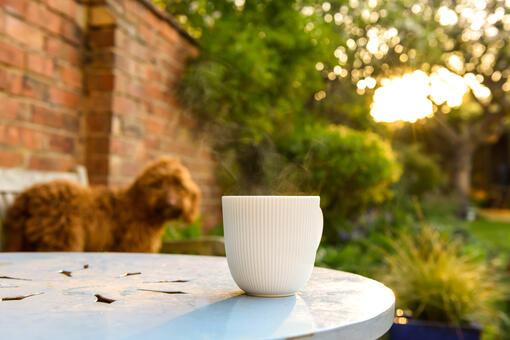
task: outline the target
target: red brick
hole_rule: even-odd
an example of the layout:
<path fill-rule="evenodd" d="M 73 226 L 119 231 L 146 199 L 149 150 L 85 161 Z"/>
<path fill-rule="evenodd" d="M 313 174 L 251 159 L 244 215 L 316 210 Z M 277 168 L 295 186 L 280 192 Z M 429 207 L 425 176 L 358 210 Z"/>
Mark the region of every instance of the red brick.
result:
<path fill-rule="evenodd" d="M 89 113 L 86 117 L 86 126 L 87 130 L 93 132 L 98 133 L 102 133 L 100 132 L 106 133 L 110 132 L 110 116 L 107 114 L 101 114 Z"/>
<path fill-rule="evenodd" d="M 4 0 L 0 0 L 0 34 L 4 35 L 4 30 L 5 24 L 4 26 L 5 16 L 3 9 L 2 11 L 3 6 L 2 1 Z"/>
<path fill-rule="evenodd" d="M 47 37 L 46 36 L 44 49 L 48 54 L 49 56 L 54 57 L 61 58 L 61 44 L 59 40 L 55 38 Z"/>
<path fill-rule="evenodd" d="M 5 96 L 0 98 L 0 107 L 2 107 L 2 109 L 0 113 L 0 118 L 13 120 L 17 118 L 18 117 L 18 113 L 20 109 L 19 101 L 16 99 Z"/>
<path fill-rule="evenodd" d="M 101 112 L 111 112 L 112 108 L 112 92 L 107 92 L 91 91 L 88 97 L 88 102 L 90 105 L 90 109 L 96 113 Z"/>
<path fill-rule="evenodd" d="M 74 19 L 76 15 L 77 7 L 75 0 L 47 0 L 47 5 L 52 9 L 63 14 L 68 17 Z"/>
<path fill-rule="evenodd" d="M 31 155 L 29 162 L 29 169 L 37 170 L 54 171 L 69 171 L 77 165 L 77 161 L 72 158 L 62 158 L 62 156 L 53 157 L 45 155 Z"/>
<path fill-rule="evenodd" d="M 147 118 L 146 123 L 146 131 L 147 133 L 158 134 L 162 134 L 165 130 L 165 124 L 158 120 L 151 118 Z"/>
<path fill-rule="evenodd" d="M 0 69 L 0 90 L 5 90 L 7 86 L 7 74 L 5 69 L 1 68 Z"/>
<path fill-rule="evenodd" d="M 27 5 L 26 15 L 25 16 L 25 20 L 29 23 L 39 26 L 43 23 L 44 23 L 44 11 L 48 11 L 44 5 L 34 1 L 30 1 Z"/>
<path fill-rule="evenodd" d="M 19 151 L 0 149 L 0 166 L 5 167 L 17 167 L 22 165 L 23 163 L 23 153 Z"/>
<path fill-rule="evenodd" d="M 87 87 L 89 91 L 109 91 L 113 90 L 114 86 L 115 78 L 112 74 L 89 74 L 87 77 Z"/>
<path fill-rule="evenodd" d="M 113 112 L 118 113 L 124 115 L 126 115 L 136 111 L 136 103 L 135 103 L 131 100 L 127 98 L 116 95 L 113 99 Z"/>
<path fill-rule="evenodd" d="M 67 131 L 77 133 L 79 132 L 80 124 L 79 116 L 75 115 L 64 114 L 63 119 L 64 123 L 64 127 Z"/>
<path fill-rule="evenodd" d="M 190 143 L 186 143 L 182 142 L 180 143 L 173 141 L 165 141 L 164 150 L 172 152 L 177 154 L 180 156 L 184 156 L 192 158 L 196 156 L 196 150 L 194 145 Z"/>
<path fill-rule="evenodd" d="M 117 166 L 113 166 L 117 168 L 118 169 L 112 169 L 112 172 L 119 174 L 122 176 L 124 176 L 132 178 L 139 174 L 141 172 L 143 165 L 143 164 L 139 163 L 141 162 L 124 160 L 119 164 Z"/>
<path fill-rule="evenodd" d="M 152 45 L 154 42 L 155 37 L 154 34 L 150 28 L 145 25 L 140 25 L 139 28 L 139 33 L 143 38 L 148 45 Z"/>
<path fill-rule="evenodd" d="M 57 170 L 59 167 L 58 163 L 59 163 L 57 158 L 53 157 L 35 155 L 31 155 L 29 162 L 29 168 L 35 170 Z"/>
<path fill-rule="evenodd" d="M 129 46 L 131 39 L 129 36 L 129 32 L 127 32 L 123 29 L 115 29 L 113 33 L 114 33 L 114 40 L 116 44 L 116 45 L 122 47 L 123 50 L 127 50 Z M 106 28 L 103 29 L 106 30 Z"/>
<path fill-rule="evenodd" d="M 144 13 L 145 9 L 136 1 L 128 1 L 123 3 L 126 5 L 124 6 L 126 11 L 131 14 L 138 16 Z"/>
<path fill-rule="evenodd" d="M 23 68 L 24 64 L 24 52 L 20 49 L 14 46 L 4 42 L 0 41 L 0 61 L 9 65 L 19 68 Z"/>
<path fill-rule="evenodd" d="M 129 142 L 120 140 L 115 138 L 111 142 L 111 153 L 119 156 L 130 157 L 128 156 L 133 156 L 134 152 L 135 146 L 134 144 Z"/>
<path fill-rule="evenodd" d="M 141 83 L 131 80 L 128 84 L 128 94 L 136 98 L 145 98 L 145 85 L 144 87 Z"/>
<path fill-rule="evenodd" d="M 15 95 L 21 95 L 23 92 L 23 79 L 22 75 L 17 73 L 11 72 L 7 72 L 6 75 L 6 87 L 5 85 L 7 92 L 8 92 Z"/>
<path fill-rule="evenodd" d="M 60 34 L 66 39 L 67 39 L 72 42 L 78 44 L 81 42 L 83 32 L 81 30 L 74 21 L 64 20 L 66 21 L 63 21 L 60 27 Z"/>
<path fill-rule="evenodd" d="M 61 72 L 61 78 L 64 84 L 68 85 L 69 86 L 77 88 L 81 88 L 82 86 L 82 74 L 81 70 L 75 67 L 71 67 L 63 66 L 60 68 Z"/>
<path fill-rule="evenodd" d="M 187 46 L 187 50 L 191 58 L 197 58 L 199 55 L 199 49 L 194 46 L 191 46 L 191 45 L 187 43 L 186 46 Z"/>
<path fill-rule="evenodd" d="M 165 25 L 163 29 L 163 34 L 166 38 L 170 40 L 172 44 L 178 43 L 180 38 L 181 38 L 179 34 L 172 26 L 166 25 Z"/>
<path fill-rule="evenodd" d="M 147 67 L 146 72 L 146 78 L 150 81 L 152 81 L 160 83 L 162 80 L 161 71 L 156 69 L 153 67 Z"/>
<path fill-rule="evenodd" d="M 74 152 L 74 139 L 70 137 L 58 135 L 52 134 L 54 135 L 50 135 L 49 142 L 50 150 L 57 152 L 67 153 L 69 154 Z"/>
<path fill-rule="evenodd" d="M 57 15 L 49 10 L 43 5 L 33 1 L 30 1 L 27 8 L 26 19 L 29 23 L 32 23 L 49 31 L 56 34 L 59 34 L 61 27 L 61 18 Z"/>
<path fill-rule="evenodd" d="M 22 95 L 26 97 L 43 100 L 47 100 L 48 92 L 48 85 L 28 75 L 23 75 L 23 86 Z"/>
<path fill-rule="evenodd" d="M 145 146 L 150 149 L 160 149 L 161 146 L 160 137 L 158 137 L 150 135 L 146 135 L 145 140 Z"/>
<path fill-rule="evenodd" d="M 108 155 L 110 151 L 110 140 L 109 136 L 99 136 L 97 137 L 91 137 L 87 138 L 87 148 L 91 153 L 96 154 L 101 154 Z"/>
<path fill-rule="evenodd" d="M 62 114 L 57 113 L 52 110 L 47 109 L 41 106 L 36 105 L 32 105 L 32 123 L 53 127 L 58 128 L 62 128 L 64 125 Z"/>
<path fill-rule="evenodd" d="M 77 107 L 78 101 L 79 98 L 77 94 L 64 90 L 55 87 L 51 87 L 49 91 L 49 99 L 51 103 L 62 105 L 66 107 L 75 109 Z"/>
<path fill-rule="evenodd" d="M 107 176 L 109 171 L 109 159 L 107 155 L 96 155 L 87 153 L 86 158 L 86 165 L 88 172 L 89 178 L 96 176 Z M 93 183 L 92 181 L 91 179 L 91 183 Z"/>
<path fill-rule="evenodd" d="M 177 115 L 174 115 L 170 107 L 169 107 L 165 105 L 153 105 L 152 110 L 153 108 L 153 113 L 158 116 L 165 118 L 168 120 L 173 120 L 172 118 L 176 116 Z"/>
<path fill-rule="evenodd" d="M 46 126 L 55 128 L 62 129 L 72 132 L 78 132 L 79 128 L 79 121 L 77 116 L 61 112 L 57 112 L 53 110 L 48 109 L 38 105 L 32 105 L 32 114 L 31 119 L 33 123 Z"/>
<path fill-rule="evenodd" d="M 51 37 L 47 37 L 45 41 L 45 50 L 49 56 L 58 58 L 66 61 L 74 65 L 78 65 L 80 62 L 80 58 L 79 49 L 67 43 Z"/>
<path fill-rule="evenodd" d="M 34 54 L 30 54 L 28 57 L 28 69 L 36 73 L 49 77 L 54 77 L 54 62 L 50 59 L 40 55 Z"/>
<path fill-rule="evenodd" d="M 115 30 L 112 28 L 103 28 L 101 29 L 92 29 L 88 32 L 87 41 L 90 47 L 94 48 L 109 47 L 114 45 L 115 37 Z"/>
<path fill-rule="evenodd" d="M 27 8 L 27 0 L 3 0 L 2 4 L 4 9 L 8 12 L 20 15 L 20 16 L 24 16 L 26 12 Z"/>
<path fill-rule="evenodd" d="M 43 134 L 35 130 L 29 128 L 17 126 L 11 125 L 13 124 L 8 125 L 0 123 L 0 143 L 9 144 L 7 145 L 22 147 L 32 150 L 39 150 L 44 148 L 44 143 L 45 139 Z"/>
<path fill-rule="evenodd" d="M 160 37 L 162 38 L 158 40 L 158 43 L 156 47 L 161 56 L 168 58 L 172 56 L 174 52 L 176 47 L 163 37 Z"/>
<path fill-rule="evenodd" d="M 116 54 L 115 57 L 115 66 L 119 69 L 123 71 L 131 76 L 140 76 L 136 73 L 136 69 L 137 67 L 136 62 L 132 59 L 126 56 L 121 56 L 120 54 Z"/>
<path fill-rule="evenodd" d="M 74 65 L 78 65 L 80 62 L 80 52 L 78 48 L 67 43 L 63 42 L 61 46 L 62 52 L 62 58 L 70 63 Z"/>
<path fill-rule="evenodd" d="M 149 83 L 147 83 L 145 88 L 145 92 L 148 97 L 159 100 L 163 100 L 165 96 L 164 96 L 163 92 L 160 88 Z"/>
<path fill-rule="evenodd" d="M 42 49 L 43 45 L 43 33 L 39 30 L 12 16 L 7 16 L 5 19 L 5 32 L 14 39 L 27 46 L 38 50 Z"/>
<path fill-rule="evenodd" d="M 134 40 L 132 40 L 129 45 L 127 50 L 128 50 L 131 55 L 135 57 L 144 61 L 148 60 L 150 57 L 150 51 L 148 48 Z"/>

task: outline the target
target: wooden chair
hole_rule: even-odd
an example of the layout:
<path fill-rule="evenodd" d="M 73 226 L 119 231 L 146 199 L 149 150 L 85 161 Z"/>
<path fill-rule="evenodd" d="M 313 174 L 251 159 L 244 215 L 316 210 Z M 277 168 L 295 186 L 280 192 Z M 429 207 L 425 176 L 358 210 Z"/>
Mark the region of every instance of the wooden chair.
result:
<path fill-rule="evenodd" d="M 35 184 L 40 183 L 47 182 L 58 179 L 65 179 L 77 182 L 84 185 L 88 185 L 88 178 L 86 168 L 83 166 L 78 166 L 71 172 L 51 172 L 20 169 L 18 168 L 0 168 L 0 251 L 2 248 L 3 243 L 2 236 L 2 220 L 5 218 L 8 208 L 12 203 L 18 194 L 25 189 Z"/>

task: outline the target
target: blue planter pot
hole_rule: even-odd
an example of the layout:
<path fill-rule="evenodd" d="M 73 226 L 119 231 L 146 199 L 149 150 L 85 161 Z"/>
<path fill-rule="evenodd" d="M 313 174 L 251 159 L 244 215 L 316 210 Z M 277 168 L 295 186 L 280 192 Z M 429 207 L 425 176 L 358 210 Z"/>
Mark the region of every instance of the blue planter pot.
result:
<path fill-rule="evenodd" d="M 480 340 L 481 331 L 479 328 L 471 326 L 465 326 L 458 328 L 449 325 L 445 323 L 428 322 L 406 319 L 409 321 L 405 324 L 394 324 L 390 330 L 389 334 L 391 340 L 407 340 L 411 339 L 416 340 Z"/>

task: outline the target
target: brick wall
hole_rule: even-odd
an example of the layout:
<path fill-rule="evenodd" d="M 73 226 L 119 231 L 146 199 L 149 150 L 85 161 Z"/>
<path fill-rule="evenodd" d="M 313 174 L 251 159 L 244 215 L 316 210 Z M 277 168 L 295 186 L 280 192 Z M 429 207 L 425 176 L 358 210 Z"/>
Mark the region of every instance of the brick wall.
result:
<path fill-rule="evenodd" d="M 84 7 L 72 1 L 49 1 L 1 0 L 0 12 L 0 166 L 9 167 L 24 167 L 43 170 L 68 169 L 80 162 L 82 150 L 79 134 L 81 113 L 79 109 L 79 104 L 82 86 L 82 76 L 80 62 L 83 34 L 86 17 Z"/>
<path fill-rule="evenodd" d="M 196 122 L 178 103 L 176 88 L 188 57 L 196 55 L 198 51 L 194 43 L 167 14 L 160 11 L 147 0 L 0 0 L 0 166 L 66 171 L 78 164 L 86 164 L 91 184 L 119 186 L 128 184 L 147 162 L 162 155 L 172 155 L 181 159 L 189 168 L 204 193 L 202 210 L 206 227 L 214 226 L 219 220 L 220 191 L 214 178 L 215 160 L 207 138 L 195 131 Z"/>

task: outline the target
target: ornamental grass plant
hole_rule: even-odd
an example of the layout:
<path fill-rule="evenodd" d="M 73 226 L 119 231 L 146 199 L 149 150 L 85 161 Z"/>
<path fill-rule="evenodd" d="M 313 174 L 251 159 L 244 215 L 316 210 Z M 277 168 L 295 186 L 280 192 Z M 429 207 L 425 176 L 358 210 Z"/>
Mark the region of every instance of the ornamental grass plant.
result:
<path fill-rule="evenodd" d="M 440 233 L 429 226 L 423 226 L 420 232 L 413 234 L 403 234 L 397 239 L 390 241 L 392 250 L 385 253 L 385 268 L 379 271 L 378 278 L 393 289 L 396 295 L 399 308 L 409 311 L 413 318 L 419 320 L 444 322 L 458 326 L 471 323 L 486 324 L 495 324 L 499 316 L 497 303 L 503 301 L 506 291 L 499 276 L 484 262 L 467 255 L 462 254 L 460 243 L 444 234 Z"/>

